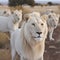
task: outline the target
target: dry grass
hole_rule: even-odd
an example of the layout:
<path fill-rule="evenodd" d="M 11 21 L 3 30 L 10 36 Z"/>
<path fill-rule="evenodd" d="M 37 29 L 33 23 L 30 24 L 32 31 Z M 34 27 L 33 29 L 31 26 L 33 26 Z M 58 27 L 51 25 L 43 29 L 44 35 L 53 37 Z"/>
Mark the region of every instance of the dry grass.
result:
<path fill-rule="evenodd" d="M 0 49 L 0 60 L 11 60 L 11 55 L 9 50 L 4 49 Z"/>
<path fill-rule="evenodd" d="M 37 11 L 43 13 L 41 12 L 45 12 L 45 11 L 50 9 L 57 13 L 60 13 L 60 6 L 42 6 L 44 7 L 40 6 L 36 6 L 32 7 L 28 6 L 23 6 L 22 8 L 24 13 L 28 13 L 33 11 Z"/>
<path fill-rule="evenodd" d="M 35 7 L 26 6 L 20 7 L 22 6 L 17 7 L 19 6 L 14 7 L 2 6 L 0 6 L 0 9 L 6 9 L 10 10 L 8 9 L 12 10 L 19 9 L 17 10 L 22 9 L 23 11 L 23 13 L 28 13 L 33 11 L 37 11 L 42 13 L 43 12 L 44 12 L 49 9 L 51 9 L 57 13 L 59 13 L 60 15 L 60 6 L 42 6 L 44 7 L 40 6 L 33 6 Z M 10 53 L 11 55 L 10 49 L 7 50 L 6 47 L 7 45 L 8 47 L 11 48 L 8 46 L 9 44 L 9 34 L 3 33 L 0 32 L 0 44 L 1 46 L 0 47 L 3 45 L 4 49 L 2 49 L 0 48 L 0 60 L 11 60 L 11 56 Z M 50 59 L 45 59 L 48 60 Z M 58 60 L 60 59 L 55 59 Z M 16 59 L 18 60 L 18 58 Z M 5 46 L 5 45 L 6 45 L 6 46 Z"/>
<path fill-rule="evenodd" d="M 10 38 L 8 33 L 4 33 L 0 32 L 0 48 L 8 48 L 9 46 L 9 38 Z"/>
<path fill-rule="evenodd" d="M 2 9 L 6 9 L 10 10 L 8 9 L 13 10 L 19 9 L 18 10 L 22 9 L 23 11 L 23 13 L 28 13 L 33 11 L 44 12 L 47 10 L 52 9 L 54 12 L 59 13 L 60 13 L 60 5 L 55 6 L 57 5 L 53 6 L 36 6 L 32 7 L 28 5 L 27 7 L 27 5 L 23 6 L 25 5 L 21 6 L 12 7 L 4 6 L 0 6 L 0 10 Z"/>
<path fill-rule="evenodd" d="M 9 50 L 5 49 L 0 49 L 0 60 L 11 60 L 11 52 L 9 48 Z M 16 56 L 16 60 L 19 60 L 19 56 L 17 54 Z"/>

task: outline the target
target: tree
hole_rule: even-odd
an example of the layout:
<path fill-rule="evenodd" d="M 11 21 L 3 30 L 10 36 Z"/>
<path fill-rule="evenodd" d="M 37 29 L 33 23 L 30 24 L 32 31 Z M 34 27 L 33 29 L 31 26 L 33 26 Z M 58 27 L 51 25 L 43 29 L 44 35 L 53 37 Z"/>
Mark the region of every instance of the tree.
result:
<path fill-rule="evenodd" d="M 33 0 L 26 0 L 25 3 L 26 4 L 33 6 L 35 5 L 35 1 Z"/>
<path fill-rule="evenodd" d="M 48 5 L 53 5 L 53 3 L 52 2 L 48 2 Z"/>
<path fill-rule="evenodd" d="M 35 1 L 33 0 L 9 0 L 9 6 L 13 6 L 25 4 L 32 5 L 36 4 L 35 3 Z"/>

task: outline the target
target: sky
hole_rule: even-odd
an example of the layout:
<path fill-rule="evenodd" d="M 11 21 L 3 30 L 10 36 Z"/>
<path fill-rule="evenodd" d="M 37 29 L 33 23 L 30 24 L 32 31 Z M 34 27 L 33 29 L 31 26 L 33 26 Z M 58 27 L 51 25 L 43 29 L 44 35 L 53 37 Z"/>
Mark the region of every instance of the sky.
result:
<path fill-rule="evenodd" d="M 0 0 L 0 3 L 3 4 L 8 4 L 8 0 Z"/>
<path fill-rule="evenodd" d="M 34 0 L 39 3 L 40 1 L 43 2 L 49 2 L 52 1 L 50 2 L 60 3 L 60 0 Z"/>
<path fill-rule="evenodd" d="M 0 2 L 8 2 L 8 0 L 0 0 Z"/>
<path fill-rule="evenodd" d="M 40 2 L 50 2 L 48 1 L 56 2 L 60 3 L 60 0 L 36 0 L 34 1 L 39 3 Z M 8 3 L 8 0 L 0 0 L 0 3 L 6 3 L 4 4 Z"/>
<path fill-rule="evenodd" d="M 34 0 L 37 1 L 60 1 L 60 0 Z"/>

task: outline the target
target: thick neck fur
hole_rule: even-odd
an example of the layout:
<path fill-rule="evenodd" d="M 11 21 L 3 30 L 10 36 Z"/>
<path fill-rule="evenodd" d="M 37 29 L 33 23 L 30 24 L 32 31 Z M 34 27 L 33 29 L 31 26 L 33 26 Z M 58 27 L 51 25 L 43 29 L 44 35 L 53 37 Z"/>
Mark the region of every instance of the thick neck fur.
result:
<path fill-rule="evenodd" d="M 12 14 L 8 17 L 11 17 L 11 19 L 14 19 L 14 14 Z"/>
<path fill-rule="evenodd" d="M 11 22 L 12 21 L 14 24 L 15 20 L 14 14 L 10 14 L 12 15 L 8 16 L 8 20 L 9 18 Z"/>
<path fill-rule="evenodd" d="M 27 54 L 28 58 L 28 60 L 35 60 L 40 58 L 40 55 L 43 55 L 45 46 L 44 43 L 45 45 L 45 40 L 39 41 L 41 42 L 37 42 L 30 36 L 32 35 L 26 35 L 26 33 L 29 33 L 27 28 L 27 30 L 25 30 L 26 26 L 26 23 L 24 23 L 24 25 L 21 30 L 21 31 L 23 38 L 23 43 L 22 41 L 23 45 L 23 49 L 26 54 Z M 26 39 L 26 37 L 27 37 L 27 38 Z"/>

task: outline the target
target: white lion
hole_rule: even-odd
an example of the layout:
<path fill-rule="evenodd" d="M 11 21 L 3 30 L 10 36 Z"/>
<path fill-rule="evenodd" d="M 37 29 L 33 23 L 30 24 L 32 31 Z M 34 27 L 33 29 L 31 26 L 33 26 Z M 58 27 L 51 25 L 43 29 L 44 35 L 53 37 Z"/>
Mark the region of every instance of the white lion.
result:
<path fill-rule="evenodd" d="M 29 16 L 25 16 L 25 20 L 26 19 L 24 23 L 23 23 L 21 28 L 16 30 L 12 33 L 10 42 L 11 44 L 11 48 L 12 60 L 15 60 L 15 56 L 16 52 L 20 55 L 18 56 L 21 56 L 21 60 L 39 60 L 39 59 L 43 60 L 43 56 L 45 47 L 45 40 L 47 36 L 48 30 L 46 22 L 47 21 L 41 20 L 39 13 L 38 12 L 34 12 L 29 14 L 27 15 Z M 39 16 L 35 15 L 38 14 Z"/>
<path fill-rule="evenodd" d="M 19 23 L 22 19 L 22 11 L 20 10 L 21 11 L 16 10 L 12 13 L 10 13 L 12 14 L 7 17 L 5 16 L 0 16 L 0 32 L 9 32 L 10 33 L 15 30 L 18 29 L 19 25 Z"/>
<path fill-rule="evenodd" d="M 54 38 L 52 37 L 54 30 L 54 28 L 55 30 L 58 25 L 59 19 L 59 14 L 54 13 L 56 12 L 50 11 L 48 11 L 44 13 L 41 17 L 43 19 L 47 21 L 48 28 L 49 34 L 49 38 L 50 40 L 54 40 Z"/>
<path fill-rule="evenodd" d="M 50 40 L 54 40 L 54 38 L 52 37 L 54 30 L 54 28 L 55 30 L 58 25 L 59 19 L 59 15 L 58 15 L 55 13 L 49 13 L 48 16 L 47 23 L 49 31 L 49 38 Z"/>

